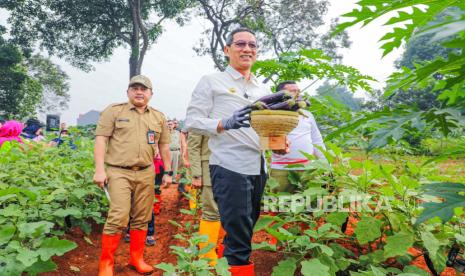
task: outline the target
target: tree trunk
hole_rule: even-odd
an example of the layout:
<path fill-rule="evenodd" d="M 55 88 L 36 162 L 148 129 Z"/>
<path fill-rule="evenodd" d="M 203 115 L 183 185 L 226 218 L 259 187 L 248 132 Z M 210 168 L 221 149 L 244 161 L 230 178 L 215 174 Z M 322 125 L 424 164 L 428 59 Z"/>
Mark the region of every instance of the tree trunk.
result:
<path fill-rule="evenodd" d="M 130 45 L 131 49 L 131 54 L 129 59 L 130 71 L 130 78 L 136 75 L 140 75 L 143 61 L 147 50 L 149 45 L 149 41 L 148 32 L 146 27 L 142 19 L 141 12 L 141 0 L 128 0 L 128 3 L 131 10 L 131 14 L 133 26 L 133 31 L 131 37 L 131 41 Z M 158 22 L 161 23 L 163 19 Z M 140 43 L 142 38 L 142 44 Z"/>
<path fill-rule="evenodd" d="M 129 65 L 130 69 L 129 76 L 131 79 L 132 77 L 140 74 L 139 58 L 139 54 L 140 50 L 139 49 L 140 31 L 139 20 L 137 19 L 138 15 L 138 10 L 140 7 L 139 0 L 128 0 L 128 3 L 131 10 L 132 23 L 133 27 L 132 31 L 130 44 L 131 52 L 129 60 Z"/>

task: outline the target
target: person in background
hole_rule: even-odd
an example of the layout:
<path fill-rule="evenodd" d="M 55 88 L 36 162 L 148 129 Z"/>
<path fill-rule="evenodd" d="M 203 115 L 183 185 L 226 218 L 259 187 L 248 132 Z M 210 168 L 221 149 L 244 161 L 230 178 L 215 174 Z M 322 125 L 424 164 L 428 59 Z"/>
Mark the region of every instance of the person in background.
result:
<path fill-rule="evenodd" d="M 197 189 L 200 189 L 201 217 L 199 228 L 199 235 L 208 235 L 208 241 L 199 244 L 199 250 L 201 250 L 210 244 L 214 245 L 209 251 L 200 257 L 210 259 L 211 266 L 215 266 L 218 258 L 222 257 L 224 249 L 222 242 L 225 234 L 224 230 L 221 226 L 220 216 L 217 204 L 214 199 L 211 180 L 210 178 L 209 163 L 210 151 L 208 147 L 208 136 L 192 133 L 188 135 L 187 145 L 188 147 L 190 167 L 192 176 L 192 186 Z"/>
<path fill-rule="evenodd" d="M 67 126 L 65 122 L 62 122 L 60 125 L 60 132 L 62 130 L 66 130 L 67 128 Z"/>
<path fill-rule="evenodd" d="M 60 132 L 60 133 L 59 137 L 53 139 L 49 144 L 49 146 L 54 146 L 59 147 L 64 144 L 68 144 L 69 147 L 74 150 L 74 149 L 78 148 L 77 147 L 74 143 L 73 139 L 71 138 L 67 129 L 62 129 Z"/>
<path fill-rule="evenodd" d="M 154 236 L 155 232 L 155 220 L 156 216 L 160 214 L 161 208 L 161 202 L 162 204 L 160 185 L 161 187 L 164 170 L 164 166 L 163 161 L 159 153 L 154 160 L 154 164 L 156 176 L 155 177 L 155 185 L 154 190 L 156 202 L 153 204 L 152 219 L 148 225 L 148 229 L 146 241 L 146 245 L 151 246 L 155 246 L 155 240 Z"/>
<path fill-rule="evenodd" d="M 189 168 L 190 168 L 189 158 L 188 155 L 188 148 L 187 144 L 188 136 L 188 132 L 186 128 L 185 127 L 181 129 L 180 134 L 180 145 L 182 161 L 184 167 Z"/>
<path fill-rule="evenodd" d="M 168 123 L 168 129 L 169 127 L 171 141 L 169 145 L 170 149 L 171 157 L 171 167 L 173 174 L 174 177 L 176 177 L 179 166 L 180 152 L 180 136 L 179 132 L 176 128 L 177 124 L 175 119 L 173 120 L 169 120 Z M 178 190 L 182 187 L 178 186 Z M 185 192 L 182 188 L 181 192 Z M 174 180 L 173 183 L 177 183 Z"/>
<path fill-rule="evenodd" d="M 298 171 L 303 169 L 297 167 L 291 168 L 287 168 L 287 166 L 296 164 L 305 165 L 310 162 L 301 152 L 309 153 L 321 159 L 326 159 L 322 153 L 317 147 L 326 148 L 314 117 L 310 111 L 303 110 L 304 116 L 300 114 L 298 126 L 290 132 L 287 137 L 290 143 L 290 152 L 284 155 L 273 153 L 271 157 L 271 171 L 270 176 L 278 180 L 279 186 L 272 191 L 277 192 L 293 192 L 295 188 L 289 181 L 288 176 L 290 171 L 294 170 Z M 298 97 L 301 91 L 295 81 L 286 81 L 281 83 L 276 87 L 276 91 L 286 90 L 294 96 Z"/>
<path fill-rule="evenodd" d="M 16 141 L 20 143 L 24 143 L 23 142 L 20 136 L 20 135 L 23 129 L 23 124 L 17 121 L 12 120 L 10 121 L 3 122 L 0 128 L 0 148 L 5 142 L 10 141 Z"/>
<path fill-rule="evenodd" d="M 21 138 L 22 137 L 29 140 L 37 142 L 43 141 L 45 138 L 43 135 L 43 127 L 44 125 L 39 121 L 37 119 L 31 118 L 26 121 L 26 125 L 21 134 Z"/>
<path fill-rule="evenodd" d="M 155 240 L 154 236 L 155 232 L 155 216 L 160 214 L 161 208 L 161 201 L 162 203 L 160 185 L 161 187 L 164 171 L 164 166 L 163 161 L 160 155 L 161 154 L 157 154 L 153 161 L 155 173 L 155 181 L 154 186 L 155 186 L 154 190 L 156 202 L 153 205 L 152 216 L 151 220 L 148 224 L 146 240 L 146 246 L 155 246 Z M 130 224 L 129 222 L 124 237 L 125 242 L 130 242 Z"/>

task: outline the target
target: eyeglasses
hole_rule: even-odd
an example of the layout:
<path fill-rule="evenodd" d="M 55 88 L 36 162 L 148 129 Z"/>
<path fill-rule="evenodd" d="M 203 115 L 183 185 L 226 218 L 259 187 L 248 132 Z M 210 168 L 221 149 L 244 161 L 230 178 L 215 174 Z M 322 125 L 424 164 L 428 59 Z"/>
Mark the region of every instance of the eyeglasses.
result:
<path fill-rule="evenodd" d="M 248 42 L 240 40 L 232 43 L 233 44 L 238 47 L 238 48 L 243 49 L 248 45 L 250 49 L 255 50 L 253 49 L 257 49 L 258 46 L 257 45 L 255 42 L 251 42 L 251 41 Z"/>

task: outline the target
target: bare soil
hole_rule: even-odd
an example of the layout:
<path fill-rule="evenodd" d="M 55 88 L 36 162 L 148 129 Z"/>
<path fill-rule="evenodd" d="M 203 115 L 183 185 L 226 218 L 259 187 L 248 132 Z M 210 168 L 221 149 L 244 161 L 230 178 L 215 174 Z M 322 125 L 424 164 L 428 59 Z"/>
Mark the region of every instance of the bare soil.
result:
<path fill-rule="evenodd" d="M 180 244 L 177 240 L 172 237 L 179 231 L 176 227 L 171 224 L 167 221 L 172 220 L 183 223 L 191 219 L 178 211 L 183 208 L 188 208 L 188 201 L 179 195 L 176 185 L 172 185 L 168 188 L 162 190 L 162 204 L 161 213 L 155 218 L 155 237 L 156 243 L 154 247 L 145 247 L 145 261 L 149 264 L 158 264 L 164 262 L 176 264 L 176 256 L 170 253 L 170 246 Z M 40 274 L 45 276 L 78 275 L 94 276 L 98 274 L 98 263 L 100 254 L 101 234 L 102 226 L 94 225 L 92 233 L 88 237 L 92 244 L 85 240 L 85 234 L 79 229 L 73 229 L 63 237 L 77 243 L 78 247 L 62 256 L 53 258 L 58 267 L 56 272 L 51 272 Z M 282 258 L 282 254 L 258 250 L 253 252 L 251 260 L 255 263 L 255 271 L 256 275 L 271 275 L 272 269 Z M 129 256 L 129 244 L 122 239 L 115 255 L 115 275 L 123 275 L 134 276 L 140 275 L 126 266 Z M 261 231 L 254 236 L 254 242 L 262 242 L 270 239 L 269 235 Z M 162 276 L 163 272 L 156 268 L 153 275 L 158 276 Z"/>

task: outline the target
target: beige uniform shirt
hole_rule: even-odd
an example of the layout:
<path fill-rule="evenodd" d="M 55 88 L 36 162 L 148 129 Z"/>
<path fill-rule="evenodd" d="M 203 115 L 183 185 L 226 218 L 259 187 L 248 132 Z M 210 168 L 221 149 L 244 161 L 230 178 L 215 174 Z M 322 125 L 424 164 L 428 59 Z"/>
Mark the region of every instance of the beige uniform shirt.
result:
<path fill-rule="evenodd" d="M 189 161 L 191 165 L 191 172 L 193 176 L 202 176 L 202 170 L 201 165 L 202 161 L 208 161 L 211 153 L 208 147 L 208 137 L 200 134 L 190 133 L 187 140 L 188 150 L 189 156 L 188 154 Z"/>
<path fill-rule="evenodd" d="M 109 140 L 105 157 L 105 163 L 116 166 L 147 166 L 152 164 L 154 158 L 158 152 L 158 144 L 170 144 L 170 134 L 166 122 L 165 116 L 160 112 L 150 107 L 148 107 L 144 113 L 139 113 L 133 104 L 130 103 L 112 104 L 101 112 L 95 135 L 109 137 Z M 148 134 L 152 130 L 155 134 L 155 144 L 149 144 Z"/>

